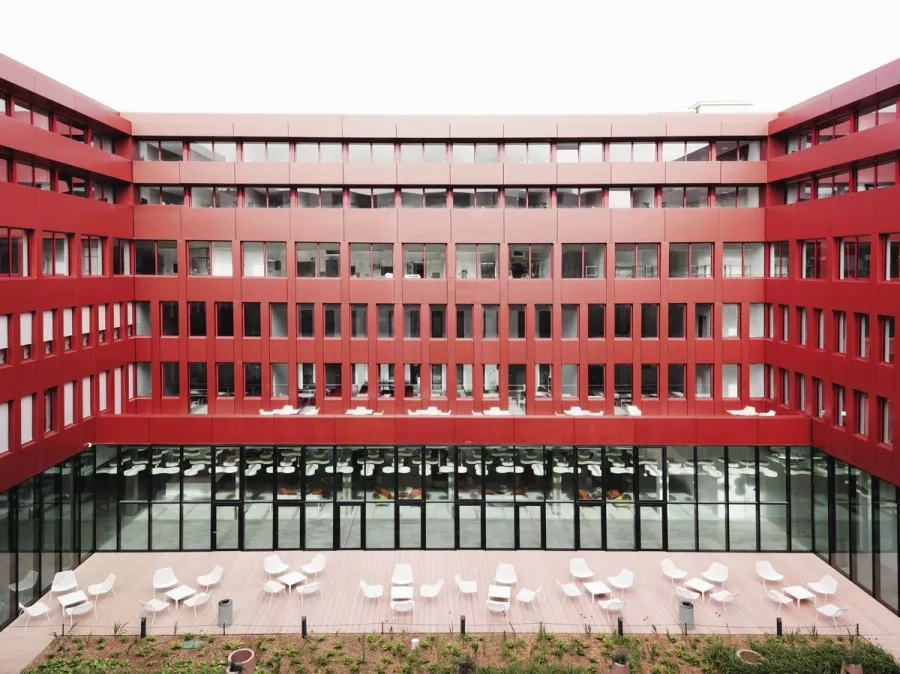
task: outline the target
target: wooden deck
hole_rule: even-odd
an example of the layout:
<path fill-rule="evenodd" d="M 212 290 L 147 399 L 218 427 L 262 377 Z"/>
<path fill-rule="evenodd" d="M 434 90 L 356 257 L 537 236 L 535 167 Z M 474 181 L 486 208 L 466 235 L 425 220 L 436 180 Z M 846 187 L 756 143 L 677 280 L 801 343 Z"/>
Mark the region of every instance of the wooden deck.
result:
<path fill-rule="evenodd" d="M 172 566 L 181 582 L 196 588 L 196 577 L 221 564 L 225 570 L 222 584 L 213 590 L 211 601 L 195 612 L 183 607 L 160 613 L 148 628 L 151 633 L 178 633 L 222 631 L 216 627 L 218 599 L 229 598 L 234 602 L 234 625 L 226 629 L 230 633 L 300 632 L 301 617 L 306 615 L 310 632 L 458 631 L 462 613 L 471 632 L 504 630 L 535 631 L 542 625 L 550 631 L 576 633 L 590 627 L 593 632 L 614 629 L 616 616 L 607 624 L 605 612 L 587 598 L 566 601 L 555 581 L 569 582 L 569 559 L 574 556 L 585 557 L 597 579 L 605 580 L 626 566 L 636 574 L 635 587 L 625 592 L 624 628 L 627 632 L 680 631 L 671 583 L 660 574 L 660 560 L 668 556 L 691 576 L 700 574 L 714 560 L 729 566 L 728 589 L 742 597 L 743 610 L 732 603 L 726 614 L 716 602 L 697 603 L 695 613 L 696 632 L 745 634 L 775 631 L 777 605 L 761 598 L 761 586 L 754 569 L 756 559 L 767 558 L 785 577 L 785 585 L 803 584 L 829 573 L 839 580 L 837 604 L 849 607 L 838 630 L 858 632 L 900 654 L 900 619 L 812 554 L 520 551 L 326 551 L 327 565 L 322 594 L 309 596 L 302 605 L 298 594 L 277 596 L 271 601 L 260 590 L 265 552 L 159 553 L 96 553 L 75 572 L 81 588 L 102 581 L 110 571 L 115 572 L 117 598 L 110 595 L 98 602 L 98 618 L 89 613 L 75 622 L 74 633 L 112 634 L 115 623 L 127 623 L 128 634 L 138 631 L 141 601 L 152 597 L 152 575 L 157 568 Z M 38 617 L 25 631 L 22 616 L 0 634 L 0 674 L 19 671 L 50 642 L 52 632 L 63 632 L 63 617 L 58 602 L 45 595 L 42 600 L 52 607 L 52 623 Z M 513 598 L 508 618 L 485 616 L 484 603 L 497 566 L 501 561 L 515 564 L 519 588 L 542 589 L 533 607 L 519 605 Z M 412 616 L 392 616 L 389 599 L 392 572 L 397 562 L 413 565 L 416 601 Z M 785 631 L 816 625 L 820 634 L 836 632 L 830 620 L 818 619 L 811 601 L 781 611 Z M 360 579 L 386 587 L 383 599 L 365 601 L 359 588 Z M 313 552 L 281 551 L 281 558 L 295 570 L 312 559 Z M 419 598 L 419 585 L 445 580 L 440 599 L 431 601 Z M 477 598 L 457 596 L 456 575 L 478 582 Z"/>

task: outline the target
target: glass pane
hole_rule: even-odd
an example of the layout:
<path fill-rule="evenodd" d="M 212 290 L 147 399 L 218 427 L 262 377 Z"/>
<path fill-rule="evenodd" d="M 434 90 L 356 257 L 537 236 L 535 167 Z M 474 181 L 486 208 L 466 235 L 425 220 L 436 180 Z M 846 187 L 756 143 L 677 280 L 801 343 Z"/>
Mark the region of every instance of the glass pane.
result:
<path fill-rule="evenodd" d="M 301 549 L 302 545 L 301 534 L 302 519 L 304 508 L 300 506 L 290 505 L 292 506 L 279 506 L 277 512 L 277 540 L 279 549 Z"/>
<path fill-rule="evenodd" d="M 579 529 L 580 537 L 579 544 L 581 549 L 602 549 L 603 530 L 604 526 L 603 506 L 599 505 L 586 506 L 582 505 L 579 508 Z"/>
<path fill-rule="evenodd" d="M 479 549 L 484 547 L 483 543 L 481 522 L 483 506 L 479 505 L 461 505 L 459 508 L 459 547 L 462 549 Z"/>
<path fill-rule="evenodd" d="M 394 532 L 394 502 L 380 503 L 370 503 L 365 504 L 366 512 L 366 549 L 376 548 L 387 549 L 395 549 Z"/>
<path fill-rule="evenodd" d="M 273 536 L 274 518 L 273 507 L 271 503 L 249 503 L 244 505 L 244 548 L 265 550 L 273 548 Z"/>
<path fill-rule="evenodd" d="M 181 505 L 176 504 L 152 504 L 152 514 L 153 522 L 152 529 L 151 550 L 179 550 L 181 511 Z"/>
<path fill-rule="evenodd" d="M 518 548 L 523 549 L 541 549 L 541 512 L 543 505 L 521 505 L 517 506 L 519 533 Z M 548 547 L 572 547 L 573 543 L 570 539 L 567 545 L 551 545 L 548 539 Z M 565 530 L 573 527 L 562 527 L 561 537 L 565 543 Z M 573 523 L 570 512 L 569 524 Z M 572 505 L 567 506 L 571 511 Z"/>
<path fill-rule="evenodd" d="M 696 546 L 696 534 L 695 521 L 697 513 L 697 506 L 691 503 L 670 503 L 667 506 L 668 550 L 694 550 Z M 642 518 L 642 532 L 644 523 Z"/>
<path fill-rule="evenodd" d="M 212 505 L 191 503 L 182 505 L 182 550 L 211 550 L 212 525 Z"/>
<path fill-rule="evenodd" d="M 422 510 L 421 506 L 411 506 L 401 505 L 399 508 L 399 548 L 422 548 L 422 543 L 421 527 L 422 525 Z"/>
<path fill-rule="evenodd" d="M 511 549 L 515 547 L 515 513 L 512 505 L 492 504 L 485 509 L 486 521 L 486 537 L 487 547 L 491 549 Z M 486 497 L 488 501 L 492 500 L 491 495 L 486 491 Z"/>
<path fill-rule="evenodd" d="M 240 510 L 240 506 L 217 506 L 215 513 L 215 549 L 222 550 L 236 550 L 239 546 L 239 532 Z"/>
<path fill-rule="evenodd" d="M 307 504 L 305 508 L 305 548 L 310 549 L 330 549 L 334 547 L 334 506 L 330 503 L 324 502 L 316 504 Z M 306 500 L 309 501 L 309 495 Z"/>
<path fill-rule="evenodd" d="M 362 524 L 360 516 L 362 506 L 356 505 L 351 506 L 339 506 L 340 529 L 338 545 L 339 549 L 357 549 L 361 547 L 362 535 Z"/>
<path fill-rule="evenodd" d="M 645 550 L 661 550 L 663 547 L 663 512 L 664 506 L 644 506 L 640 507 L 640 549 Z"/>
<path fill-rule="evenodd" d="M 635 510 L 633 504 L 626 502 L 618 502 L 607 505 L 607 549 L 635 550 Z"/>

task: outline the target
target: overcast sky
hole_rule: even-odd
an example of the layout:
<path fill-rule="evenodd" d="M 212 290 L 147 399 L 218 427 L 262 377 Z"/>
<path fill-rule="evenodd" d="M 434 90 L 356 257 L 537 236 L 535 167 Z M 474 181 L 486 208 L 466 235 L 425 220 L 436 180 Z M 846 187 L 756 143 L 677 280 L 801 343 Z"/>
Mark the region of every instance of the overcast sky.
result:
<path fill-rule="evenodd" d="M 612 113 L 684 110 L 699 100 L 748 100 L 764 110 L 778 111 L 900 56 L 900 0 L 829 1 L 783 0 L 730 1 L 726 0 L 548 0 L 457 0 L 441 3 L 424 0 L 247 0 L 40 0 L 2 2 L 0 51 L 119 111 L 466 114 Z"/>

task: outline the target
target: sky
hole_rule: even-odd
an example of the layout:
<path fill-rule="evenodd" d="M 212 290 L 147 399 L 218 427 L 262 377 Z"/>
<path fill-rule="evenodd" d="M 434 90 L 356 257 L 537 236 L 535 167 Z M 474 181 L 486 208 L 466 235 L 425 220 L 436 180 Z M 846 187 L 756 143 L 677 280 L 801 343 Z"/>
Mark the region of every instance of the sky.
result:
<path fill-rule="evenodd" d="M 684 111 L 700 100 L 751 102 L 760 110 L 777 112 L 900 56 L 900 0 L 833 1 L 769 0 L 742 2 L 723 0 L 550 0 L 456 0 L 446 3 L 406 0 L 251 0 L 40 0 L 36 2 L 5 2 L 0 17 L 0 51 L 84 94 L 122 112 L 222 112 L 360 114 L 591 114 Z"/>

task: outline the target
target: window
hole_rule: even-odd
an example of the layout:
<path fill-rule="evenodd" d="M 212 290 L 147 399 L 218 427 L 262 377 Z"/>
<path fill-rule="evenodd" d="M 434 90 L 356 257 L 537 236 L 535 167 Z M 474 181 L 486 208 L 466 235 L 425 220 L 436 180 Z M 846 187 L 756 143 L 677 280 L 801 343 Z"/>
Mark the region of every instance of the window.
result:
<path fill-rule="evenodd" d="M 545 209 L 550 207 L 550 188 L 506 188 L 504 191 L 505 208 L 538 208 Z"/>
<path fill-rule="evenodd" d="M 257 302 L 245 302 L 243 305 L 243 336 L 246 338 L 256 338 L 261 337 L 261 304 Z"/>
<path fill-rule="evenodd" d="M 846 313 L 837 311 L 834 312 L 836 337 L 836 353 L 841 354 L 847 354 L 847 328 Z"/>
<path fill-rule="evenodd" d="M 286 244 L 282 242 L 242 242 L 243 258 L 243 277 L 284 277 L 286 273 Z"/>
<path fill-rule="evenodd" d="M 270 338 L 286 338 L 288 335 L 288 326 L 287 303 L 269 303 L 270 325 Z"/>
<path fill-rule="evenodd" d="M 162 336 L 173 336 L 177 337 L 179 334 L 179 322 L 178 301 L 161 301 L 160 306 L 161 314 Z"/>
<path fill-rule="evenodd" d="M 561 142 L 557 144 L 556 163 L 598 163 L 603 161 L 603 144 L 599 142 L 595 142 L 569 143 Z"/>
<path fill-rule="evenodd" d="M 556 189 L 557 201 L 557 208 L 601 208 L 603 204 L 602 200 L 603 192 L 602 188 L 596 187 L 559 187 Z"/>
<path fill-rule="evenodd" d="M 877 397 L 878 409 L 878 414 L 880 430 L 879 435 L 879 442 L 889 446 L 893 446 L 893 432 L 894 424 L 893 401 L 887 398 Z"/>
<path fill-rule="evenodd" d="M 551 278 L 551 269 L 552 265 L 551 256 L 552 244 L 510 244 L 509 249 L 509 262 L 510 266 L 509 273 L 510 278 L 520 279 L 537 278 Z"/>
<path fill-rule="evenodd" d="M 591 244 L 562 244 L 562 278 L 590 278 L 595 279 L 604 278 L 605 274 L 605 245 L 597 243 Z"/>
<path fill-rule="evenodd" d="M 447 335 L 447 311 L 445 305 L 430 305 L 429 310 L 431 326 L 430 337 L 433 339 L 446 339 Z"/>
<path fill-rule="evenodd" d="M 504 146 L 504 163 L 550 163 L 550 144 L 545 142 L 526 142 L 516 143 L 506 142 Z"/>
<path fill-rule="evenodd" d="M 136 240 L 134 244 L 135 254 L 135 274 L 140 275 L 174 275 L 178 273 L 177 256 L 177 241 L 169 241 Z"/>
<path fill-rule="evenodd" d="M 799 327 L 799 343 L 802 347 L 807 345 L 808 330 L 807 327 L 807 310 L 802 307 L 797 307 L 797 320 Z"/>
<path fill-rule="evenodd" d="M 446 387 L 447 381 L 446 373 L 447 369 L 447 364 L 432 364 L 430 367 L 431 381 L 431 397 L 447 397 Z"/>
<path fill-rule="evenodd" d="M 509 314 L 509 339 L 525 339 L 525 305 L 512 304 L 508 306 Z"/>
<path fill-rule="evenodd" d="M 669 364 L 667 368 L 668 390 L 668 398 L 673 399 L 684 399 L 686 392 L 685 382 L 686 380 L 686 364 Z"/>
<path fill-rule="evenodd" d="M 756 140 L 726 140 L 715 142 L 715 161 L 758 161 L 762 159 L 761 155 L 762 141 Z"/>
<path fill-rule="evenodd" d="M 69 276 L 70 263 L 70 235 L 53 232 L 44 232 L 42 239 L 42 275 L 47 276 Z"/>
<path fill-rule="evenodd" d="M 16 99 L 14 104 L 13 111 L 13 117 L 24 122 L 49 131 L 49 113 L 42 109 L 27 102 Z"/>
<path fill-rule="evenodd" d="M 142 161 L 177 161 L 179 162 L 183 160 L 183 143 L 179 140 L 137 140 L 138 159 Z"/>
<path fill-rule="evenodd" d="M 895 317 L 879 316 L 880 332 L 881 341 L 880 350 L 880 361 L 886 363 L 894 363 Z"/>
<path fill-rule="evenodd" d="M 637 187 L 635 188 L 612 188 L 608 189 L 608 204 L 609 208 L 655 208 L 655 187 Z"/>
<path fill-rule="evenodd" d="M 327 338 L 339 338 L 341 335 L 341 304 L 324 304 L 324 336 Z"/>
<path fill-rule="evenodd" d="M 389 143 L 354 143 L 352 142 L 348 144 L 348 160 L 352 163 L 394 163 L 394 145 Z"/>
<path fill-rule="evenodd" d="M 298 208 L 343 208 L 343 189 L 338 187 L 298 187 L 297 192 Z"/>
<path fill-rule="evenodd" d="M 781 340 L 787 343 L 790 339 L 790 318 L 789 307 L 786 305 L 779 305 L 779 307 L 781 318 Z"/>
<path fill-rule="evenodd" d="M 800 373 L 795 373 L 795 385 L 797 392 L 797 409 L 803 413 L 808 413 L 806 394 L 806 376 Z"/>
<path fill-rule="evenodd" d="M 206 302 L 202 301 L 188 301 L 189 317 L 189 337 L 206 337 L 207 333 Z"/>
<path fill-rule="evenodd" d="M 821 350 L 825 348 L 825 315 L 823 310 L 819 309 L 814 309 L 815 320 L 816 324 L 816 348 Z"/>
<path fill-rule="evenodd" d="M 588 394 L 589 398 L 603 398 L 605 395 L 605 366 L 602 364 L 588 364 Z"/>
<path fill-rule="evenodd" d="M 404 338 L 420 339 L 421 335 L 420 314 L 420 307 L 417 305 L 404 305 Z"/>
<path fill-rule="evenodd" d="M 234 397 L 235 392 L 234 371 L 234 363 L 229 362 L 227 363 L 216 363 L 217 377 L 217 397 Z"/>
<path fill-rule="evenodd" d="M 695 367 L 695 398 L 710 398 L 712 395 L 712 364 L 697 364 Z"/>
<path fill-rule="evenodd" d="M 686 313 L 687 305 L 682 303 L 668 304 L 668 337 L 674 339 L 684 339 L 686 335 Z"/>
<path fill-rule="evenodd" d="M 764 274 L 764 243 L 723 243 L 723 276 L 733 278 L 762 278 Z"/>
<path fill-rule="evenodd" d="M 869 429 L 868 395 L 864 392 L 854 391 L 854 395 L 856 416 L 856 432 L 858 435 L 867 436 Z"/>
<path fill-rule="evenodd" d="M 305 278 L 338 278 L 340 274 L 340 243 L 296 243 L 297 265 L 297 276 Z"/>
<path fill-rule="evenodd" d="M 456 365 L 456 375 L 457 399 L 472 398 L 474 389 L 473 382 L 473 365 L 468 363 L 461 363 Z"/>
<path fill-rule="evenodd" d="M 236 162 L 236 143 L 231 141 L 193 141 L 189 143 L 189 161 Z"/>
<path fill-rule="evenodd" d="M 788 135 L 785 142 L 786 155 L 803 149 L 807 149 L 812 146 L 812 129 L 803 129 L 801 131 Z"/>
<path fill-rule="evenodd" d="M 243 203 L 245 208 L 290 208 L 291 204 L 291 200 L 290 189 L 285 187 L 252 187 L 248 186 L 243 189 L 244 200 Z"/>
<path fill-rule="evenodd" d="M 641 338 L 650 339 L 657 339 L 659 336 L 659 305 L 655 303 L 650 304 L 641 304 Z"/>
<path fill-rule="evenodd" d="M 32 233 L 21 229 L 14 228 L 0 227 L 0 277 L 26 277 L 30 275 L 30 262 L 29 241 Z"/>
<path fill-rule="evenodd" d="M 535 306 L 535 337 L 538 339 L 550 339 L 552 336 L 552 310 L 550 305 L 539 304 Z"/>
<path fill-rule="evenodd" d="M 767 243 L 769 263 L 769 272 L 768 274 L 770 278 L 787 278 L 789 275 L 789 245 L 787 241 L 780 241 Z"/>
<path fill-rule="evenodd" d="M 661 206 L 664 208 L 707 208 L 709 205 L 709 189 L 705 187 L 690 186 L 686 187 L 673 187 L 665 186 L 661 188 Z"/>
<path fill-rule="evenodd" d="M 87 130 L 85 125 L 68 118 L 58 115 L 56 121 L 56 132 L 77 142 L 87 143 Z M 165 147 L 164 153 L 169 153 L 168 149 L 173 143 L 166 141 L 160 144 Z M 112 146 L 107 144 L 103 147 L 106 151 L 113 152 Z M 180 143 L 176 142 L 174 144 L 180 145 Z"/>
<path fill-rule="evenodd" d="M 712 317 L 713 313 L 712 304 L 704 303 L 695 305 L 695 338 L 712 338 Z"/>
<path fill-rule="evenodd" d="M 129 240 L 114 238 L 112 247 L 113 265 L 113 275 L 131 275 L 132 269 L 132 256 L 131 254 L 133 242 Z"/>
<path fill-rule="evenodd" d="M 288 382 L 288 364 L 283 362 L 275 362 L 270 364 L 271 398 L 287 398 L 289 389 Z"/>
<path fill-rule="evenodd" d="M 716 186 L 714 191 L 715 205 L 718 208 L 755 208 L 760 206 L 760 186 L 755 186 L 741 185 L 739 186 Z"/>
<path fill-rule="evenodd" d="M 831 174 L 818 176 L 816 179 L 816 195 L 817 199 L 824 199 L 849 193 L 850 191 L 850 174 L 848 170 Z"/>
<path fill-rule="evenodd" d="M 855 186 L 856 191 L 865 191 L 893 186 L 896 182 L 897 160 L 891 160 L 872 165 L 861 167 L 855 169 Z"/>
<path fill-rule="evenodd" d="M 190 276 L 219 276 L 226 277 L 232 275 L 232 253 L 230 241 L 188 241 L 189 271 Z"/>
<path fill-rule="evenodd" d="M 765 397 L 765 365 L 761 364 L 750 364 L 749 373 L 750 377 L 749 386 L 749 397 L 761 399 Z"/>
<path fill-rule="evenodd" d="M 57 192 L 83 198 L 88 198 L 87 181 L 85 177 L 73 174 L 67 171 L 57 170 Z"/>
<path fill-rule="evenodd" d="M 52 186 L 51 179 L 51 169 L 27 162 L 16 160 L 14 166 L 16 183 L 20 185 L 32 187 L 46 191 L 50 191 Z"/>
<path fill-rule="evenodd" d="M 562 339 L 578 339 L 579 335 L 578 318 L 579 309 L 578 305 L 562 305 Z"/>
<path fill-rule="evenodd" d="M 844 427 L 846 424 L 846 419 L 847 413 L 845 407 L 845 400 L 844 387 L 839 385 L 833 385 L 833 397 L 834 403 L 833 407 L 834 411 L 834 422 L 837 427 Z"/>
<path fill-rule="evenodd" d="M 23 396 L 20 400 L 20 431 L 21 445 L 23 446 L 34 441 L 34 424 L 33 413 L 34 409 L 35 395 L 31 395 Z"/>
<path fill-rule="evenodd" d="M 614 364 L 614 396 L 616 405 L 627 405 L 632 403 L 633 397 L 633 366 L 630 364 Z"/>
<path fill-rule="evenodd" d="M 447 208 L 447 192 L 446 188 L 400 188 L 401 206 L 405 208 Z M 377 203 L 375 207 L 379 207 Z"/>
<path fill-rule="evenodd" d="M 614 311 L 614 334 L 615 338 L 630 338 L 632 333 L 632 304 L 615 304 Z"/>
<path fill-rule="evenodd" d="M 43 313 L 43 324 L 42 322 L 43 331 L 44 353 L 48 355 L 54 353 L 55 337 L 55 332 L 56 314 L 55 310 L 45 310 Z"/>
<path fill-rule="evenodd" d="M 464 305 L 456 304 L 456 339 L 471 339 L 474 333 L 473 324 L 473 309 L 472 305 Z"/>
<path fill-rule="evenodd" d="M 341 163 L 343 159 L 342 154 L 342 144 L 339 142 L 297 142 L 295 148 L 295 161 L 299 163 Z"/>
<path fill-rule="evenodd" d="M 250 142 L 244 141 L 242 147 L 242 162 L 289 162 L 289 144 L 285 142 Z"/>
<path fill-rule="evenodd" d="M 499 335 L 499 307 L 495 305 L 486 305 L 482 307 L 483 321 L 483 339 L 497 339 Z"/>
<path fill-rule="evenodd" d="M 787 407 L 790 403 L 790 374 L 788 370 L 779 368 L 779 374 L 781 385 L 781 403 Z"/>
<path fill-rule="evenodd" d="M 180 186 L 139 186 L 138 191 L 140 205 L 169 205 L 184 206 L 185 192 L 184 187 Z"/>
<path fill-rule="evenodd" d="M 453 143 L 451 146 L 452 160 L 455 163 L 497 163 L 499 160 L 499 153 L 498 144 L 494 143 Z"/>
<path fill-rule="evenodd" d="M 176 397 L 180 396 L 180 375 L 178 362 L 161 362 L 162 374 L 162 393 L 163 397 Z"/>
<path fill-rule="evenodd" d="M 138 397 L 150 397 L 152 394 L 152 384 L 151 363 L 147 362 L 139 362 L 135 364 L 135 374 L 136 390 L 135 395 Z"/>
<path fill-rule="evenodd" d="M 736 364 L 722 364 L 722 398 L 738 398 L 740 389 L 739 374 L 740 365 Z"/>
<path fill-rule="evenodd" d="M 367 337 L 367 305 L 363 304 L 352 304 L 350 309 L 351 329 L 351 338 L 363 338 Z"/>
<path fill-rule="evenodd" d="M 453 208 L 478 208 L 482 209 L 491 208 L 497 208 L 499 205 L 499 188 L 452 188 L 451 191 L 453 202 Z"/>
<path fill-rule="evenodd" d="M 404 276 L 408 279 L 428 278 L 433 279 L 441 279 L 445 278 L 446 262 L 446 244 L 403 244 L 404 268 Z"/>
<path fill-rule="evenodd" d="M 870 262 L 871 244 L 868 236 L 861 237 L 847 237 L 839 240 L 840 260 L 839 274 L 841 279 L 856 278 L 868 278 L 870 271 Z"/>
<path fill-rule="evenodd" d="M 740 305 L 735 303 L 724 303 L 722 306 L 722 338 L 738 338 L 740 335 Z"/>
<path fill-rule="evenodd" d="M 261 363 L 244 363 L 244 397 L 261 397 L 262 393 L 262 370 Z"/>
<path fill-rule="evenodd" d="M 400 162 L 405 163 L 445 163 L 447 160 L 447 148 L 445 143 L 400 143 Z"/>
<path fill-rule="evenodd" d="M 815 413 L 817 418 L 824 418 L 825 413 L 824 392 L 824 386 L 822 380 L 817 378 L 813 377 L 813 383 L 815 398 Z"/>
<path fill-rule="evenodd" d="M 350 243 L 350 272 L 352 277 L 361 278 L 371 278 L 376 277 L 393 278 L 393 244 L 387 243 L 370 244 L 366 243 Z"/>
<path fill-rule="evenodd" d="M 48 434 L 58 430 L 57 405 L 57 387 L 52 387 L 44 391 L 44 433 Z"/>
<path fill-rule="evenodd" d="M 378 331 L 378 338 L 387 339 L 394 339 L 394 306 L 389 304 L 379 304 L 377 307 Z"/>
<path fill-rule="evenodd" d="M 404 365 L 404 397 L 409 398 L 417 398 L 421 396 L 421 364 L 417 363 L 408 363 Z"/>
<path fill-rule="evenodd" d="M 298 337 L 303 338 L 310 338 L 314 337 L 314 306 L 310 303 L 302 303 L 297 305 L 298 317 Z"/>
<path fill-rule="evenodd" d="M 238 197 L 237 188 L 233 187 L 192 187 L 190 190 L 190 206 L 196 208 L 235 208 L 238 204 Z"/>
<path fill-rule="evenodd" d="M 499 245 L 495 244 L 457 244 L 456 251 L 457 279 L 473 279 L 477 278 L 488 279 L 497 278 L 497 266 Z"/>
<path fill-rule="evenodd" d="M 10 315 L 0 315 L 0 366 L 5 365 L 9 363 L 8 350 L 9 346 L 10 328 Z"/>
<path fill-rule="evenodd" d="M 801 272 L 801 278 L 823 278 L 825 273 L 824 264 L 824 246 L 822 240 L 807 240 L 800 242 L 802 263 Z"/>
<path fill-rule="evenodd" d="M 605 304 L 588 304 L 588 339 L 602 339 L 605 335 Z"/>
<path fill-rule="evenodd" d="M 96 237 L 81 236 L 82 263 L 82 276 L 103 276 L 103 249 L 104 239 Z"/>
<path fill-rule="evenodd" d="M 844 115 L 835 119 L 817 124 L 815 128 L 816 138 L 816 143 L 820 145 L 842 137 L 848 135 L 850 131 L 850 115 Z"/>
<path fill-rule="evenodd" d="M 628 243 L 615 244 L 615 267 L 617 279 L 638 278 L 658 278 L 658 244 L 654 243 L 633 244 Z"/>
<path fill-rule="evenodd" d="M 234 337 L 234 323 L 233 302 L 216 302 L 216 335 L 219 337 Z"/>
<path fill-rule="evenodd" d="M 883 237 L 884 248 L 885 252 L 885 280 L 892 281 L 900 280 L 900 234 L 890 234 Z M 0 228 L 0 248 L 3 244 L 2 231 Z M 0 265 L 2 265 L 2 259 L 0 259 Z"/>
<path fill-rule="evenodd" d="M 114 186 L 101 183 L 95 180 L 92 180 L 91 185 L 91 198 L 94 200 L 111 204 L 116 204 L 116 190 Z"/>
<path fill-rule="evenodd" d="M 552 393 L 552 366 L 549 364 L 535 364 L 536 398 L 550 398 Z"/>
<path fill-rule="evenodd" d="M 669 243 L 669 278 L 708 278 L 712 276 L 712 243 Z"/>
<path fill-rule="evenodd" d="M 897 115 L 896 96 L 880 103 L 860 109 L 857 113 L 856 120 L 856 131 L 861 131 L 878 126 L 897 119 Z"/>
<path fill-rule="evenodd" d="M 611 162 L 654 162 L 657 160 L 656 153 L 656 142 L 612 142 L 608 144 L 609 150 L 608 160 Z"/>
<path fill-rule="evenodd" d="M 665 162 L 688 161 L 708 161 L 710 157 L 710 143 L 706 141 L 677 141 L 673 142 L 663 142 L 661 145 L 661 159 Z"/>

